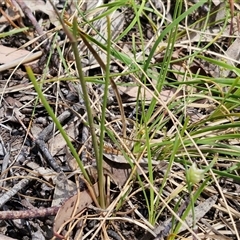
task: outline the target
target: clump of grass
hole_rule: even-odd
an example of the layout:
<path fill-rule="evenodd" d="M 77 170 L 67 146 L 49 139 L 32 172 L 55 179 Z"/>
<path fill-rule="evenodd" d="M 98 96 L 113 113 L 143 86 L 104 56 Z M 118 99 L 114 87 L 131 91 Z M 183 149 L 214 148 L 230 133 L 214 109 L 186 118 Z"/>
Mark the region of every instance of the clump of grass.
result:
<path fill-rule="evenodd" d="M 105 44 L 99 42 L 78 28 L 77 18 L 72 21 L 71 32 L 61 19 L 64 31 L 72 44 L 78 76 L 79 83 L 83 91 L 83 97 L 88 117 L 88 123 L 91 133 L 93 146 L 97 164 L 100 195 L 99 200 L 101 208 L 106 208 L 106 198 L 103 168 L 104 141 L 107 136 L 120 148 L 127 160 L 132 160 L 133 173 L 139 167 L 142 172 L 142 176 L 137 175 L 136 180 L 139 185 L 139 191 L 143 192 L 148 213 L 148 222 L 155 226 L 164 211 L 170 213 L 168 217 L 178 219 L 180 223 L 172 226 L 170 239 L 174 239 L 177 234 L 181 224 L 191 211 L 194 217 L 194 207 L 201 195 L 209 195 L 208 188 L 212 185 L 221 196 L 225 204 L 226 211 L 229 216 L 237 237 L 239 237 L 233 217 L 233 213 L 227 203 L 226 198 L 217 180 L 222 177 L 239 181 L 238 175 L 240 151 L 239 146 L 239 115 L 237 110 L 239 106 L 239 70 L 235 67 L 229 65 L 218 59 L 214 59 L 204 56 L 211 46 L 215 44 L 218 38 L 204 45 L 200 38 L 195 47 L 196 51 L 192 51 L 193 43 L 181 44 L 181 39 L 189 37 L 189 33 L 194 25 L 184 25 L 191 14 L 208 1 L 199 1 L 187 9 L 183 1 L 176 1 L 171 20 L 165 19 L 165 28 L 160 32 L 156 32 L 150 50 L 146 46 L 146 39 L 142 25 L 141 16 L 146 16 L 149 8 L 145 6 L 145 0 L 140 3 L 133 1 L 116 1 L 104 5 L 106 12 L 86 23 L 90 26 L 98 19 L 104 18 L 118 8 L 123 7 L 131 8 L 135 16 L 129 25 L 113 43 L 111 37 L 110 21 L 108 17 L 107 38 Z M 106 126 L 106 115 L 109 86 L 116 87 L 112 81 L 110 72 L 111 58 L 122 66 L 127 66 L 124 70 L 126 75 L 129 74 L 138 88 L 138 93 L 136 97 L 136 118 L 134 125 L 133 147 L 126 150 L 125 139 L 121 139 L 111 128 Z M 86 83 L 92 79 L 85 77 L 81 64 L 81 58 L 78 52 L 78 39 L 79 35 L 94 56 L 104 72 L 102 79 L 97 82 L 104 85 L 104 92 L 101 111 L 99 146 Z M 191 72 L 189 68 L 194 61 L 198 62 L 203 59 L 206 65 L 211 64 L 234 72 L 238 76 L 234 78 L 213 77 Z M 83 165 L 70 141 L 58 123 L 56 118 L 44 97 L 31 71 L 26 69 L 42 102 L 58 128 L 63 135 L 85 178 L 90 182 L 89 177 L 85 171 Z M 138 35 L 133 37 L 134 43 L 137 36 L 142 58 L 139 61 L 135 44 L 133 44 L 133 59 L 119 49 L 114 47 L 123 37 L 128 35 L 133 28 L 137 29 Z M 155 177 L 156 173 L 152 159 L 167 162 L 167 166 L 159 184 Z M 119 203 L 124 204 L 130 195 L 130 190 L 135 182 L 129 179 L 120 194 Z M 177 215 L 182 201 L 185 196 L 189 197 L 191 201 L 190 205 L 182 215 Z M 96 45 L 106 52 L 107 58 L 106 64 L 102 62 L 92 45 Z M 172 58 L 177 46 L 190 50 L 184 52 L 184 56 L 177 59 Z M 173 89 L 175 93 L 167 101 L 162 98 L 161 94 L 166 88 Z M 209 27 L 210 12 L 199 20 L 203 22 L 205 26 L 198 31 L 203 31 Z M 188 112 L 189 108 L 198 111 L 202 114 L 201 118 L 195 121 Z M 147 174 L 141 167 L 138 162 L 145 155 L 147 159 Z M 165 197 L 166 189 L 173 184 L 177 190 Z M 170 67 L 176 64 L 184 65 L 185 70 L 175 71 Z M 142 98 L 142 92 L 148 93 L 152 95 L 150 102 Z M 126 118 L 125 113 L 121 112 L 122 127 L 126 126 Z M 162 54 L 162 61 L 153 63 L 153 59 L 158 54 Z M 188 172 L 189 167 L 193 169 L 197 161 L 200 170 L 194 169 L 195 172 Z M 227 26 L 227 18 L 222 20 L 221 25 Z M 114 78 L 121 77 L 124 73 L 114 74 Z M 120 209 L 120 205 L 115 202 L 115 208 Z M 190 228 L 189 230 L 195 237 L 199 238 Z M 178 165 L 179 173 L 173 170 Z M 121 101 L 118 95 L 117 99 L 120 106 Z M 156 12 L 159 18 L 164 16 Z M 203 171 L 205 175 L 197 176 Z M 227 164 L 226 168 L 221 168 L 224 164 Z M 178 204 L 173 206 L 177 198 Z M 152 25 L 153 21 L 148 19 Z M 153 73 L 158 70 L 158 74 Z"/>

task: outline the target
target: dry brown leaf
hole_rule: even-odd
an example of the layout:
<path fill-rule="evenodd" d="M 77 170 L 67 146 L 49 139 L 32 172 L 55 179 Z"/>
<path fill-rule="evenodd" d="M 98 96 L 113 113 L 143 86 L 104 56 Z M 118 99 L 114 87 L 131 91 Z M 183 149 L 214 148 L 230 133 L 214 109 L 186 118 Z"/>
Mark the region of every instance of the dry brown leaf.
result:
<path fill-rule="evenodd" d="M 39 134 L 42 132 L 42 127 L 38 126 L 37 124 L 33 123 L 31 127 L 31 133 L 35 139 L 37 139 Z"/>
<path fill-rule="evenodd" d="M 55 218 L 54 227 L 53 226 L 54 234 L 57 236 L 61 236 L 58 232 L 64 223 L 66 222 L 73 217 L 73 213 L 76 215 L 86 208 L 88 206 L 93 202 L 93 200 L 88 190 L 87 190 L 80 192 L 80 196 L 77 194 L 68 199 L 62 206 L 59 210 Z M 98 183 L 95 183 L 93 186 L 94 189 L 97 196 L 98 196 Z M 76 205 L 77 203 L 77 207 Z"/>
<path fill-rule="evenodd" d="M 125 164 L 116 162 L 110 160 L 108 154 L 104 154 L 104 159 L 103 166 L 108 175 L 109 175 L 114 182 L 114 183 L 118 185 L 118 187 L 122 187 L 125 183 L 129 177 L 131 173 L 131 168 L 129 164 L 127 164 L 127 161 Z M 115 157 L 118 158 L 118 156 Z M 108 155 L 108 159 L 107 157 Z"/>
<path fill-rule="evenodd" d="M 214 196 L 210 197 L 206 200 L 194 208 L 195 214 L 195 223 L 197 223 L 213 206 L 216 202 L 218 198 L 218 196 L 216 195 L 212 195 Z M 168 218 L 166 221 L 155 227 L 154 232 L 157 236 L 157 237 L 153 239 L 156 240 L 162 239 L 168 235 L 172 226 L 172 218 Z M 185 220 L 185 223 L 191 228 L 193 224 L 193 217 L 191 212 L 190 212 Z M 188 228 L 184 226 L 186 225 L 182 225 L 178 233 L 179 233 L 186 230 Z"/>
<path fill-rule="evenodd" d="M 196 223 L 204 216 L 208 213 L 208 212 L 213 206 L 216 202 L 218 198 L 218 196 L 217 195 L 213 195 L 200 204 L 194 208 L 195 214 L 195 223 Z M 190 228 L 193 224 L 193 217 L 191 212 L 190 212 L 185 221 Z M 179 231 L 179 233 L 186 230 L 187 228 L 183 225 L 182 225 Z"/>
<path fill-rule="evenodd" d="M 124 168 L 131 168 L 129 163 L 123 155 L 107 154 L 104 153 L 104 159 L 105 161 L 110 162 L 111 165 L 113 165 L 113 167 L 118 166 L 115 164 L 119 164 L 119 167 Z M 146 167 L 148 164 L 148 159 L 144 158 L 141 158 L 138 162 L 141 167 Z M 152 165 L 158 165 L 159 163 L 159 161 L 152 160 Z M 134 163 L 133 159 L 132 161 L 131 159 L 132 163 Z"/>
<path fill-rule="evenodd" d="M 211 14 L 209 21 L 209 23 L 212 23 L 217 22 L 225 18 L 227 13 L 227 2 L 225 1 L 221 1 L 219 4 L 215 5 L 215 7 L 213 13 L 215 14 Z M 217 25 L 216 23 L 215 26 Z"/>
<path fill-rule="evenodd" d="M 66 145 L 66 142 L 63 137 L 62 134 L 58 133 L 54 138 L 52 138 L 48 141 L 48 145 L 50 146 L 52 156 L 53 156 L 59 152 L 59 151 L 63 150 Z M 72 124 L 67 125 L 69 126 L 65 129 L 67 135 L 68 135 L 70 139 L 76 139 L 76 127 L 74 122 L 70 123 Z"/>
<path fill-rule="evenodd" d="M 67 199 L 77 193 L 77 188 L 76 184 L 68 179 L 67 178 L 63 172 L 60 172 L 57 177 L 56 181 L 56 185 L 54 190 L 54 194 L 52 204 L 52 206 L 59 206 Z"/>
<path fill-rule="evenodd" d="M 105 154 L 104 155 L 104 165 L 103 163 L 104 168 L 110 176 L 115 183 L 120 187 L 122 187 L 130 176 L 132 169 L 130 165 L 123 155 Z M 141 158 L 138 162 L 141 167 L 141 171 L 138 167 L 137 170 L 136 170 L 138 174 L 142 174 L 142 171 L 147 172 L 148 170 L 148 160 L 145 158 Z M 152 160 L 152 165 L 157 166 L 161 165 L 165 165 L 165 161 L 158 161 Z"/>
<path fill-rule="evenodd" d="M 13 238 L 3 235 L 4 234 L 0 234 L 0 239 L 3 240 L 16 240 L 16 238 Z"/>
<path fill-rule="evenodd" d="M 34 172 L 43 177 L 46 181 L 51 182 L 55 185 L 54 195 L 53 197 L 52 206 L 59 206 L 68 198 L 76 193 L 76 184 L 67 178 L 64 173 L 57 173 L 51 169 L 47 168 L 41 167 L 37 164 L 33 162 L 27 162 L 26 165 L 27 166 L 33 170 Z"/>
<path fill-rule="evenodd" d="M 240 59 L 240 49 L 239 47 L 240 43 L 240 39 L 238 38 L 236 38 L 234 42 L 230 45 L 226 52 L 226 57 L 227 55 L 228 60 L 226 60 L 226 64 L 230 64 L 228 65 L 234 66 L 238 64 L 240 64 L 239 57 Z M 218 67 L 218 74 L 222 77 L 228 77 L 228 76 L 231 71 L 231 70 L 226 69 L 222 69 Z M 237 60 L 237 64 L 236 62 Z"/>
<path fill-rule="evenodd" d="M 56 215 L 54 227 L 54 232 L 56 236 L 61 236 L 58 232 L 62 225 L 71 218 L 73 213 L 76 215 L 93 202 L 92 198 L 88 191 L 81 191 L 79 197 L 77 194 L 67 200 L 62 206 L 59 210 L 57 215 Z M 131 168 L 129 164 L 126 159 L 122 155 L 118 155 L 113 158 L 111 154 L 104 154 L 104 169 L 107 173 L 119 187 L 123 186 L 126 181 L 129 177 L 131 173 Z M 97 197 L 99 193 L 98 187 L 98 183 L 94 183 L 93 187 Z M 140 163 L 140 165 L 147 165 L 146 159 L 143 159 Z M 91 174 L 94 175 L 95 168 L 91 169 Z M 159 161 L 153 161 L 153 164 L 159 164 Z M 77 201 L 78 201 L 78 205 L 76 206 Z M 163 163 L 163 161 L 160 162 Z M 138 172 L 141 173 L 141 171 Z M 61 191 L 60 194 L 61 196 Z"/>
<path fill-rule="evenodd" d="M 2 45 L 0 45 L 0 63 L 4 65 L 1 65 L 0 68 L 0 72 L 16 66 L 19 64 L 21 64 L 29 62 L 34 60 L 38 58 L 42 55 L 42 53 L 41 51 L 34 53 L 32 53 L 26 50 L 14 48 L 6 47 Z"/>
<path fill-rule="evenodd" d="M 22 49 L 13 48 L 0 45 L 0 62 L 1 64 L 5 64 L 16 60 L 20 60 L 19 61 L 25 57 L 26 57 L 26 55 L 30 54 L 30 52 L 26 50 Z"/>
<path fill-rule="evenodd" d="M 54 185 L 56 182 L 57 177 L 57 173 L 51 169 L 49 168 L 40 167 L 37 163 L 33 162 L 27 162 L 26 165 L 28 167 L 34 171 L 34 172 L 38 173 L 38 175 L 42 176 L 46 181 L 51 182 L 49 181 L 53 182 Z"/>
<path fill-rule="evenodd" d="M 130 97 L 129 101 L 137 101 L 135 100 L 139 97 L 138 96 L 139 87 L 135 86 L 128 87 L 122 86 L 118 86 L 118 90 L 122 93 L 126 94 Z M 174 96 L 175 90 L 176 89 L 165 89 L 167 90 L 162 90 L 160 94 L 160 97 L 163 102 L 166 102 Z M 151 101 L 153 98 L 152 93 L 151 95 L 150 91 L 146 91 L 145 89 L 141 88 L 139 99 L 143 99 L 146 101 Z"/>
<path fill-rule="evenodd" d="M 115 184 L 120 188 L 123 186 L 129 177 L 131 173 L 131 168 L 129 164 L 128 164 L 126 160 L 125 161 L 124 163 L 120 163 L 110 159 L 109 154 L 104 154 L 103 169 L 104 167 L 104 174 L 108 175 Z M 87 169 L 90 176 L 91 176 L 96 182 L 98 178 L 97 174 L 97 171 L 96 167 L 92 166 L 92 167 Z M 118 156 L 116 156 L 116 159 L 118 159 Z"/>

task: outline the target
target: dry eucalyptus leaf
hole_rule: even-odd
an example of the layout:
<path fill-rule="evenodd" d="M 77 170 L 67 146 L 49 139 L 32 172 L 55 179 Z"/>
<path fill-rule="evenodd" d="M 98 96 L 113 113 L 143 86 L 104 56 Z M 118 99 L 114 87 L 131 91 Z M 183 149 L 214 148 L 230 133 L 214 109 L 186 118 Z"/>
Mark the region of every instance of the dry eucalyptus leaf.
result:
<path fill-rule="evenodd" d="M 214 195 L 210 197 L 203 202 L 196 206 L 194 210 L 195 210 L 195 223 L 196 223 L 203 217 L 204 217 L 213 206 L 216 202 L 218 198 L 218 195 Z M 191 211 L 185 220 L 186 223 L 190 228 L 193 224 L 193 217 Z M 183 225 L 182 225 L 179 231 L 179 233 L 186 230 L 186 227 Z"/>
<path fill-rule="evenodd" d="M 132 101 L 136 100 L 138 97 L 139 87 L 135 86 L 128 87 L 122 86 L 118 86 L 118 90 L 122 93 L 126 94 L 130 97 L 129 102 L 130 100 Z M 175 90 L 176 89 L 164 89 L 166 90 L 162 90 L 160 94 L 160 99 L 164 102 L 166 102 L 174 96 Z M 146 89 L 141 88 L 140 92 L 139 99 L 143 99 L 146 101 L 150 101 L 154 98 L 153 97 L 150 91 L 144 90 Z"/>
<path fill-rule="evenodd" d="M 108 158 L 108 154 L 104 154 L 103 169 L 104 167 L 104 174 L 109 176 L 114 183 L 120 188 L 123 186 L 129 177 L 131 173 L 131 169 L 130 165 L 125 162 L 125 164 L 120 163 L 112 160 Z M 96 181 L 97 181 L 98 177 L 97 172 L 97 168 L 93 166 L 87 169 L 90 176 Z"/>
<path fill-rule="evenodd" d="M 80 195 L 77 194 L 68 199 L 61 207 L 58 212 L 55 218 L 54 227 L 53 229 L 56 236 L 61 236 L 58 232 L 64 223 L 79 213 L 93 202 L 92 198 L 88 190 L 87 190 L 80 192 Z M 93 186 L 94 189 L 97 196 L 98 196 L 98 183 L 95 183 Z"/>
<path fill-rule="evenodd" d="M 129 164 L 124 164 L 113 161 L 112 161 L 106 156 L 110 154 L 104 154 L 104 159 L 103 166 L 105 171 L 107 172 L 114 182 L 116 184 L 120 187 L 122 187 L 128 179 L 131 173 L 131 168 Z M 118 158 L 118 156 L 115 157 Z"/>
<path fill-rule="evenodd" d="M 33 122 L 31 129 L 31 133 L 36 140 L 38 136 L 42 131 L 42 128 L 36 124 L 34 123 Z"/>
<path fill-rule="evenodd" d="M 16 66 L 19 64 L 21 64 L 29 62 L 34 60 L 38 58 L 43 54 L 41 53 L 43 52 L 39 51 L 35 53 L 32 53 L 26 50 L 8 47 L 6 47 L 2 45 L 0 45 L 0 63 L 2 63 L 2 65 L 0 67 L 0 72 Z"/>
<path fill-rule="evenodd" d="M 116 167 L 116 164 L 119 164 L 120 167 L 125 168 L 131 168 L 129 163 L 127 159 L 122 155 L 108 154 L 103 153 L 105 162 L 106 161 L 108 161 L 112 162 Z M 145 167 L 148 165 L 148 159 L 144 158 L 141 158 L 138 162 L 140 166 Z M 159 161 L 153 160 L 152 161 L 152 165 L 158 165 L 159 163 Z M 131 159 L 132 163 L 134 163 L 133 159 L 132 161 Z"/>
<path fill-rule="evenodd" d="M 213 11 L 213 15 L 212 13 L 209 20 L 209 23 L 212 23 L 220 21 L 221 19 L 225 19 L 227 12 L 227 3 L 225 1 L 221 1 L 220 4 L 217 4 Z"/>
<path fill-rule="evenodd" d="M 63 137 L 61 133 L 59 133 L 53 138 L 52 138 L 48 141 L 49 149 L 51 149 L 51 153 L 53 157 L 54 156 L 60 151 L 65 148 L 66 144 L 66 142 Z M 68 135 L 70 139 L 76 139 L 76 129 L 77 129 L 74 122 L 70 123 L 65 130 L 66 134 Z"/>
<path fill-rule="evenodd" d="M 202 203 L 201 203 L 196 207 L 195 208 L 195 223 L 197 223 L 212 207 L 216 202 L 218 197 L 217 195 L 214 195 Z M 169 234 L 172 228 L 172 218 L 168 218 L 168 219 L 159 225 L 155 227 L 154 232 L 154 233 L 158 236 L 154 238 L 154 240 L 162 240 L 166 238 Z M 191 228 L 193 224 L 193 217 L 191 213 L 191 211 L 184 222 Z M 182 225 L 178 233 L 179 233 L 186 230 L 187 228 L 184 226 L 186 225 Z M 145 240 L 147 236 L 148 238 L 149 239 L 153 239 L 150 234 L 148 232 L 145 237 L 140 240 Z"/>
<path fill-rule="evenodd" d="M 0 239 L 3 240 L 16 240 L 16 238 L 13 238 L 3 235 L 4 234 L 0 234 Z"/>
<path fill-rule="evenodd" d="M 1 64 L 5 64 L 13 61 L 18 59 L 22 59 L 22 58 L 26 57 L 26 55 L 30 54 L 30 52 L 26 50 L 22 49 L 13 48 L 0 45 L 0 62 Z"/>
<path fill-rule="evenodd" d="M 133 101 L 137 99 L 139 90 L 139 87 L 137 86 L 131 86 L 127 87 L 123 86 L 118 86 L 118 90 L 123 93 L 128 95 L 130 97 L 129 101 Z M 146 89 L 141 88 L 140 95 L 139 94 L 139 99 L 143 99 L 147 101 L 148 100 L 152 100 L 153 98 L 152 94 L 148 91 L 144 90 Z"/>
<path fill-rule="evenodd" d="M 60 172 L 61 173 L 57 173 L 51 169 L 47 168 L 41 167 L 37 164 L 33 162 L 29 162 L 25 164 L 27 166 L 33 170 L 34 172 L 43 177 L 46 181 L 51 182 L 56 185 L 55 187 L 53 199 L 52 204 L 52 206 L 59 206 L 68 198 L 76 193 L 76 184 L 74 183 L 66 177 L 64 173 Z"/>
<path fill-rule="evenodd" d="M 67 179 L 67 178 L 63 172 L 60 172 L 57 177 L 56 182 L 52 204 L 52 206 L 59 206 L 67 199 L 75 194 L 76 194 L 77 190 L 76 184 L 73 182 Z"/>
<path fill-rule="evenodd" d="M 122 187 L 125 183 L 129 177 L 132 171 L 132 169 L 130 165 L 123 155 L 106 154 L 102 154 L 104 155 L 104 162 L 103 164 L 104 168 L 116 184 L 120 187 Z M 148 161 L 146 158 L 142 158 L 141 160 L 140 158 L 139 164 L 141 167 L 141 171 L 138 167 L 137 170 L 136 170 L 138 174 L 142 174 L 142 171 L 147 172 L 148 172 Z M 157 166 L 161 165 L 163 166 L 165 165 L 165 161 L 158 161 L 152 160 L 152 165 Z"/>
<path fill-rule="evenodd" d="M 240 56 L 240 49 L 239 47 L 240 43 L 240 39 L 238 38 L 236 38 L 234 42 L 230 45 L 225 54 L 227 55 L 228 60 L 226 60 L 226 64 L 231 65 L 229 66 L 234 66 L 240 64 L 240 60 L 239 62 Z M 228 77 L 231 71 L 231 70 L 226 69 L 222 69 L 218 67 L 217 66 L 218 73 L 220 77 Z"/>
<path fill-rule="evenodd" d="M 57 177 L 57 173 L 51 169 L 49 168 L 40 167 L 37 163 L 33 162 L 27 162 L 26 165 L 28 167 L 34 171 L 34 172 L 38 173 L 38 175 L 42 176 L 46 181 L 51 182 L 49 181 L 53 182 L 54 185 L 56 182 Z"/>

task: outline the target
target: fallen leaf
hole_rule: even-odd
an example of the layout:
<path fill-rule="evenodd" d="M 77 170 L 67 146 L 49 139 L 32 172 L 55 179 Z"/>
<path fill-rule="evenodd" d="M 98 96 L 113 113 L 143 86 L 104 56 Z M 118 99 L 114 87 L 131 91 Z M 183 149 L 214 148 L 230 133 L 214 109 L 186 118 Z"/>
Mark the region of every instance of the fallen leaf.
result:
<path fill-rule="evenodd" d="M 67 199 L 75 194 L 77 190 L 76 185 L 75 183 L 68 179 L 67 178 L 63 172 L 57 173 L 51 169 L 47 168 L 41 167 L 37 164 L 33 162 L 27 162 L 26 165 L 27 166 L 33 170 L 38 175 L 42 176 L 47 182 L 52 182 L 55 186 L 54 194 L 52 204 L 52 206 L 59 206 Z"/>
<path fill-rule="evenodd" d="M 77 193 L 77 187 L 75 183 L 68 179 L 67 179 L 66 175 L 62 172 L 60 172 L 57 177 L 54 192 L 52 204 L 52 206 L 59 206 L 70 197 Z"/>
<path fill-rule="evenodd" d="M 195 213 L 195 223 L 196 223 L 211 209 L 216 202 L 218 198 L 218 195 L 213 195 L 200 204 L 194 208 Z M 186 224 L 190 227 L 193 225 L 193 221 L 194 219 L 191 212 L 190 212 L 185 220 Z M 187 228 L 183 225 L 182 225 L 179 231 L 179 233 L 186 230 Z"/>
<path fill-rule="evenodd" d="M 56 182 L 57 177 L 57 173 L 51 169 L 49 168 L 40 167 L 37 163 L 33 162 L 27 162 L 26 165 L 28 167 L 34 171 L 36 173 L 38 173 L 38 175 L 42 176 L 46 181 L 51 182 L 49 181 L 53 182 L 54 185 Z"/>
<path fill-rule="evenodd" d="M 61 207 L 56 215 L 53 229 L 55 236 L 61 237 L 64 238 L 60 234 L 63 224 L 73 217 L 74 217 L 73 214 L 76 215 L 86 208 L 88 206 L 93 202 L 93 200 L 88 190 L 84 190 L 86 191 L 81 191 L 79 197 L 78 194 L 77 194 L 68 199 Z M 97 196 L 98 196 L 98 183 L 94 183 L 93 187 Z"/>
<path fill-rule="evenodd" d="M 4 234 L 0 234 L 0 239 L 3 240 L 16 240 L 16 238 L 13 238 L 3 235 Z"/>
<path fill-rule="evenodd" d="M 128 101 L 136 101 L 136 100 L 138 97 L 139 87 L 137 86 L 128 86 L 130 87 L 122 86 L 118 86 L 118 91 L 119 89 L 120 93 L 123 93 L 129 96 L 130 100 L 129 98 Z M 166 102 L 170 100 L 174 95 L 174 93 L 177 91 L 174 89 L 165 89 L 161 91 L 160 96 L 160 97 L 163 102 Z M 150 91 L 146 91 L 145 89 L 141 88 L 140 90 L 140 94 L 139 99 L 144 99 L 144 101 L 151 101 L 153 98 L 153 96 Z"/>
<path fill-rule="evenodd" d="M 31 54 L 31 52 L 27 51 L 28 50 L 14 48 L 8 47 L 1 45 L 0 46 L 0 62 L 1 64 L 5 64 L 16 60 L 19 60 L 19 62 L 25 57 L 29 54 Z"/>
<path fill-rule="evenodd" d="M 226 64 L 231 65 L 229 66 L 234 66 L 240 64 L 239 57 L 240 59 L 240 49 L 239 47 L 240 43 L 240 39 L 238 38 L 236 38 L 232 44 L 229 47 L 226 51 L 225 54 L 227 58 L 227 60 L 224 60 Z M 222 69 L 222 68 L 218 66 L 215 71 L 217 71 L 216 74 L 217 76 L 217 73 L 219 77 L 228 77 L 231 71 L 233 70 L 229 69 L 225 68 Z"/>
<path fill-rule="evenodd" d="M 125 183 L 129 177 L 132 171 L 132 169 L 129 163 L 123 155 L 105 154 L 103 154 L 104 160 L 103 165 L 104 169 L 108 172 L 113 181 L 120 187 L 122 187 Z M 138 162 L 141 167 L 141 171 L 138 167 L 137 169 L 137 173 L 141 175 L 143 170 L 146 174 L 147 171 L 148 173 L 148 159 L 144 158 L 141 158 Z M 155 166 L 160 166 L 158 165 L 164 166 L 166 162 L 162 161 L 158 161 L 152 160 L 152 165 Z M 134 166 L 134 161 L 132 161 L 132 162 Z"/>
<path fill-rule="evenodd" d="M 195 223 L 197 223 L 212 207 L 216 202 L 218 197 L 217 195 L 212 195 L 214 196 L 210 197 L 206 200 L 198 205 L 198 206 L 194 208 L 195 212 Z M 168 219 L 159 225 L 154 229 L 154 233 L 158 236 L 157 237 L 153 239 L 156 240 L 162 239 L 169 235 L 170 232 L 172 228 L 172 218 L 168 218 Z M 191 211 L 186 218 L 185 221 L 185 222 L 190 228 L 193 224 L 193 217 L 191 213 Z M 179 233 L 186 230 L 188 228 L 184 226 L 186 225 L 182 225 L 178 233 Z M 149 238 L 150 236 L 147 232 L 146 236 Z M 146 239 L 145 236 L 144 239 Z"/>
<path fill-rule="evenodd" d="M 66 145 L 66 142 L 63 137 L 61 133 L 58 133 L 57 135 L 52 138 L 48 141 L 49 149 L 51 149 L 51 153 L 53 157 L 54 156 L 60 151 L 63 150 Z M 76 129 L 77 129 L 74 122 L 70 123 L 65 130 L 67 135 L 68 135 L 70 139 L 76 139 Z"/>
<path fill-rule="evenodd" d="M 29 62 L 34 60 L 38 58 L 42 55 L 42 52 L 40 51 L 33 53 L 29 51 L 22 49 L 13 48 L 9 47 L 6 47 L 2 45 L 0 45 L 0 63 L 4 65 L 1 65 L 0 68 L 0 72 L 16 66 L 19 64 L 21 64 Z"/>

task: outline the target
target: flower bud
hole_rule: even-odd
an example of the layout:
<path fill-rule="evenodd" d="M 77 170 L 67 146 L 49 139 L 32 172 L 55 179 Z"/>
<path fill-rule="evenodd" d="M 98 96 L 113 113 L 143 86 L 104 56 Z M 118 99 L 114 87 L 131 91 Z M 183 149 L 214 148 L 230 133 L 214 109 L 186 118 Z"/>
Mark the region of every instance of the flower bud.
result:
<path fill-rule="evenodd" d="M 187 170 L 188 178 L 189 181 L 194 184 L 199 183 L 204 177 L 204 170 L 198 169 L 196 163 L 194 162 L 191 167 Z"/>

